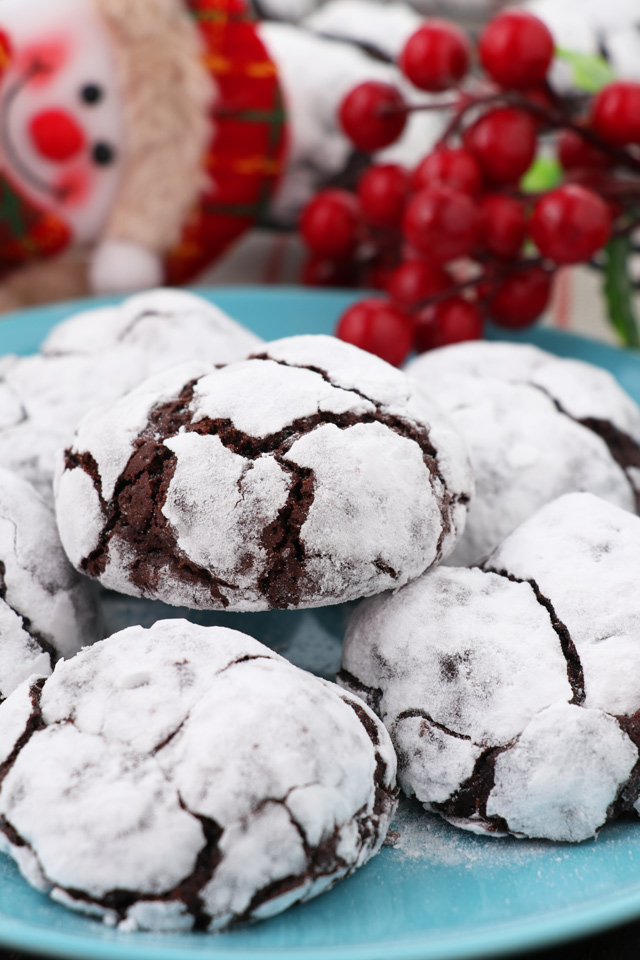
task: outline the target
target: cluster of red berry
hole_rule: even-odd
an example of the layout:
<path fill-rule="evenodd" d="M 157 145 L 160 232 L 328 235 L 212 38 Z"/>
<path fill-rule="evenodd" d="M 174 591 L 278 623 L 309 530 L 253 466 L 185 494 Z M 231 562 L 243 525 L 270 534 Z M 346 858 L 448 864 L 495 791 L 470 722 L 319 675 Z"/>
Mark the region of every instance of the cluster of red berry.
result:
<path fill-rule="evenodd" d="M 553 39 L 546 25 L 528 12 L 513 10 L 496 15 L 480 36 L 478 54 L 484 74 L 461 88 L 471 66 L 472 50 L 467 36 L 453 24 L 429 19 L 407 42 L 398 63 L 405 76 L 420 90 L 439 92 L 456 88 L 451 121 L 434 150 L 411 172 L 396 164 L 371 164 L 360 178 L 356 192 L 325 188 L 304 209 L 299 227 L 310 254 L 303 279 L 313 285 L 372 285 L 388 294 L 354 304 L 340 319 L 336 334 L 399 365 L 409 353 L 481 336 L 485 316 L 503 327 L 523 327 L 535 321 L 548 305 L 554 273 L 558 266 L 591 261 L 614 234 L 631 231 L 636 224 L 634 209 L 640 195 L 640 158 L 633 145 L 640 144 L 640 83 L 611 82 L 594 97 L 558 95 L 546 80 L 554 55 Z M 397 88 L 381 82 L 366 82 L 353 89 L 341 103 L 340 124 L 357 149 L 368 154 L 390 145 L 401 135 L 411 111 L 434 108 L 434 104 L 410 106 Z M 540 141 L 552 143 L 564 171 L 562 184 L 542 194 L 524 194 L 518 184 L 534 162 Z"/>

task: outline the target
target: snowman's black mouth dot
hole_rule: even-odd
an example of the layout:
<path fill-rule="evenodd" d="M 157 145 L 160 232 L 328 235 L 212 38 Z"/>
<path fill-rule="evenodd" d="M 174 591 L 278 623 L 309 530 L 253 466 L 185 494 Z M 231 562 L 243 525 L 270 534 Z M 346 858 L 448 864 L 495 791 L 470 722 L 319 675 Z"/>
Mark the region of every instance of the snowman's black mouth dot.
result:
<path fill-rule="evenodd" d="M 86 104 L 90 106 L 96 105 L 102 101 L 104 97 L 104 91 L 98 84 L 92 83 L 82 86 L 80 93 L 81 100 Z"/>
<path fill-rule="evenodd" d="M 102 166 L 106 166 L 112 164 L 116 157 L 116 153 L 113 147 L 106 143 L 100 142 L 95 144 L 92 150 L 92 157 L 95 164 Z"/>

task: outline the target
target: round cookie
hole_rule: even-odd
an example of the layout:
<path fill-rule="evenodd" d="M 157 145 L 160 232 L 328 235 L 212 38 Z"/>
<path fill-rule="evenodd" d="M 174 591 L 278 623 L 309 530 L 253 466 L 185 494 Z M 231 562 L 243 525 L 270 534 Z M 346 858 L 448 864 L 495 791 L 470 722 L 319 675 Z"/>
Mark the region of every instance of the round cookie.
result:
<path fill-rule="evenodd" d="M 469 564 L 484 559 L 502 539 L 539 508 L 564 493 L 586 490 L 632 512 L 640 511 L 640 409 L 607 371 L 577 360 L 560 359 L 533 346 L 507 343 L 473 342 L 427 352 L 408 365 L 407 373 L 416 378 L 427 392 L 444 405 L 467 441 L 476 480 L 476 495 L 471 506 L 465 532 L 449 562 L 455 564 Z"/>
<path fill-rule="evenodd" d="M 326 605 L 368 595 L 406 583 L 449 554 L 463 529 L 472 482 L 465 446 L 444 412 L 419 392 L 404 374 L 370 354 L 330 337 L 301 336 L 270 343 L 263 354 L 219 369 L 199 364 L 181 366 L 152 379 L 114 405 L 94 411 L 83 420 L 58 472 L 56 503 L 62 541 L 73 565 L 113 590 L 203 609 L 255 610 Z"/>
<path fill-rule="evenodd" d="M 4 469 L 0 469 L 0 699 L 4 699 L 24 680 L 33 674 L 48 675 L 59 658 L 73 656 L 84 645 L 97 639 L 99 632 L 99 617 L 92 584 L 77 575 L 68 562 L 61 545 L 52 511 L 27 482 Z"/>
<path fill-rule="evenodd" d="M 636 581 L 640 562 L 640 519 L 590 494 L 568 494 L 546 506 L 511 534 L 480 569 L 441 567 L 396 592 L 363 602 L 352 617 L 345 639 L 340 683 L 366 700 L 388 727 L 399 759 L 398 779 L 403 790 L 456 825 L 476 831 L 578 842 L 594 835 L 604 823 L 626 813 L 640 813 L 640 606 Z"/>
<path fill-rule="evenodd" d="M 205 628 L 182 620 L 158 621 L 150 630 L 132 626 L 59 665 L 50 679 L 24 683 L 0 709 L 0 837 L 28 881 L 62 903 L 128 929 L 167 930 L 217 930 L 234 923 L 270 917 L 299 901 L 313 898 L 362 865 L 380 849 L 396 806 L 395 755 L 384 727 L 359 699 L 295 667 L 247 635 L 220 627 Z"/>
<path fill-rule="evenodd" d="M 150 375 L 183 361 L 202 357 L 212 363 L 224 363 L 245 357 L 262 342 L 207 301 L 188 293 L 172 290 L 156 290 L 130 298 L 121 305 L 90 310 L 70 317 L 52 330 L 38 354 L 26 357 L 7 356 L 0 360 L 0 462 L 32 483 L 46 499 L 52 500 L 52 478 L 56 451 L 68 444 L 79 421 L 91 408 L 116 399 L 135 387 Z"/>

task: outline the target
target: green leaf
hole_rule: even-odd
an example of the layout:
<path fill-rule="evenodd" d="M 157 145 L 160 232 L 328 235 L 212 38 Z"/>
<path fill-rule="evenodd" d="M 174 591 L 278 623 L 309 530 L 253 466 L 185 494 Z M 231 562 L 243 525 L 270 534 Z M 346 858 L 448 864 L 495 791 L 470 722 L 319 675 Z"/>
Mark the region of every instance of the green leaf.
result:
<path fill-rule="evenodd" d="M 610 240 L 605 249 L 604 293 L 608 309 L 610 322 L 618 334 L 625 347 L 640 348 L 640 335 L 635 307 L 635 291 L 628 270 L 628 261 L 631 251 L 630 239 L 626 236 L 620 236 Z"/>
<path fill-rule="evenodd" d="M 520 182 L 520 189 L 526 193 L 541 193 L 552 189 L 559 184 L 562 178 L 562 167 L 556 158 L 540 154 L 535 160 Z"/>
<path fill-rule="evenodd" d="M 596 93 L 615 79 L 615 75 L 609 64 L 602 56 L 593 54 L 584 54 L 560 48 L 555 51 L 556 56 L 567 63 L 571 67 L 573 82 L 577 88 L 589 93 Z"/>

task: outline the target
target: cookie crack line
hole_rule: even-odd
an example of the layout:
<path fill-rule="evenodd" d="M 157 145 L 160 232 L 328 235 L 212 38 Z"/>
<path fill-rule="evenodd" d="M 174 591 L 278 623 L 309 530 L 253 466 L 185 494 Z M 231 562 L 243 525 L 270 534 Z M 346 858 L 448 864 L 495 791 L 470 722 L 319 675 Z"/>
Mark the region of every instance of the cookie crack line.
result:
<path fill-rule="evenodd" d="M 354 675 L 342 667 L 336 675 L 336 681 L 341 684 L 364 700 L 369 707 L 376 715 L 381 716 L 381 702 L 383 695 L 383 690 L 379 687 L 372 687 L 365 684 Z"/>
<path fill-rule="evenodd" d="M 129 572 L 130 579 L 143 596 L 153 596 L 162 569 L 169 567 L 196 590 L 203 587 L 223 609 L 230 604 L 226 592 L 237 588 L 191 561 L 177 545 L 174 533 L 161 511 L 177 464 L 177 457 L 157 439 L 157 435 L 174 436 L 180 429 L 197 380 L 193 380 L 186 385 L 177 399 L 157 406 L 151 413 L 133 452 L 115 486 L 113 495 L 107 503 L 103 498 L 98 468 L 91 454 L 79 454 L 71 449 L 65 452 L 65 466 L 69 469 L 80 468 L 90 476 L 98 494 L 106 520 L 95 548 L 79 564 L 81 570 L 94 578 L 99 578 L 108 565 L 110 540 L 117 533 L 127 542 L 139 547 L 137 559 L 132 563 Z"/>
<path fill-rule="evenodd" d="M 614 425 L 611 421 L 593 417 L 580 418 L 575 417 L 562 406 L 560 402 L 541 385 L 527 381 L 523 381 L 543 393 L 554 405 L 559 413 L 598 436 L 606 445 L 612 458 L 625 473 L 635 501 L 636 513 L 640 514 L 640 486 L 636 486 L 629 475 L 628 470 L 634 468 L 640 470 L 640 445 L 628 434 Z"/>
<path fill-rule="evenodd" d="M 535 580 L 519 578 L 502 569 L 496 569 L 485 564 L 481 569 L 505 578 L 514 583 L 526 583 L 531 587 L 538 603 L 543 606 L 549 615 L 552 627 L 559 638 L 561 650 L 567 666 L 567 677 L 573 695 L 569 703 L 579 706 L 583 705 L 586 697 L 584 672 L 578 652 L 568 629 L 564 623 L 558 617 L 550 599 L 544 596 Z"/>
<path fill-rule="evenodd" d="M 397 415 L 386 412 L 383 404 L 379 401 L 375 400 L 354 386 L 345 387 L 334 381 L 324 369 L 311 364 L 293 364 L 283 360 L 273 358 L 266 353 L 255 354 L 251 359 L 270 361 L 279 365 L 292 369 L 303 369 L 317 374 L 328 384 L 336 389 L 355 394 L 374 406 L 379 416 L 374 418 L 374 422 L 380 422 L 401 435 L 407 437 L 407 429 L 413 432 L 408 438 L 414 440 L 420 447 L 425 458 L 429 458 L 438 468 L 437 453 L 430 440 L 428 430 Z M 455 495 L 456 502 L 469 503 L 470 497 L 465 494 Z M 446 485 L 438 469 L 438 477 L 446 490 Z M 364 415 L 359 419 L 363 422 L 367 422 Z"/>
<path fill-rule="evenodd" d="M 121 921 L 125 919 L 130 908 L 137 903 L 168 903 L 173 902 L 182 904 L 193 919 L 193 930 L 206 931 L 212 919 L 204 909 L 201 892 L 210 881 L 222 859 L 219 843 L 224 831 L 222 827 L 213 819 L 194 812 L 187 807 L 178 793 L 180 807 L 200 822 L 205 841 L 196 858 L 193 870 L 177 884 L 169 890 L 157 893 L 146 893 L 123 888 L 110 890 L 101 897 L 92 897 L 83 890 L 51 884 L 77 902 L 94 905 L 116 914 Z"/>
<path fill-rule="evenodd" d="M 6 574 L 6 566 L 4 562 L 0 560 L 0 600 L 4 602 L 9 609 L 16 615 L 21 622 L 23 629 L 29 636 L 49 658 L 52 670 L 60 657 L 54 646 L 37 631 L 33 627 L 31 620 L 20 612 L 17 608 L 11 605 L 7 599 L 7 587 L 5 578 Z M 0 703 L 5 698 L 0 698 Z"/>
<path fill-rule="evenodd" d="M 449 509 L 451 505 L 459 503 L 465 505 L 471 501 L 467 494 L 450 495 L 447 491 L 447 485 L 440 471 L 437 452 L 430 440 L 429 431 L 396 415 L 385 413 L 383 404 L 377 401 L 353 386 L 345 387 L 335 382 L 324 369 L 311 364 L 293 364 L 283 360 L 273 358 L 265 352 L 254 355 L 251 359 L 270 361 L 290 369 L 304 369 L 317 374 L 332 387 L 352 393 L 373 405 L 378 412 L 373 421 L 382 423 L 400 435 L 416 442 L 422 451 L 424 461 L 430 476 L 430 480 L 435 499 L 439 503 L 442 522 L 442 529 L 436 548 L 436 562 L 441 559 L 443 543 L 451 528 L 451 523 Z M 444 496 L 438 494 L 434 488 L 435 480 L 441 484 Z M 360 418 L 360 422 L 367 422 L 366 415 Z M 407 436 L 407 430 L 411 430 L 411 435 Z"/>
<path fill-rule="evenodd" d="M 154 596 L 161 570 L 172 569 L 179 578 L 207 591 L 216 605 L 224 608 L 230 605 L 229 593 L 239 588 L 189 559 L 178 546 L 175 533 L 161 511 L 178 462 L 176 456 L 163 442 L 182 431 L 217 437 L 225 448 L 250 461 L 270 454 L 293 479 L 286 502 L 275 519 L 263 531 L 259 539 L 269 558 L 267 566 L 257 581 L 258 589 L 274 609 L 297 606 L 303 589 L 302 572 L 307 553 L 300 534 L 314 500 L 315 480 L 313 471 L 296 464 L 285 456 L 294 443 L 320 426 L 333 425 L 342 430 L 361 424 L 379 423 L 406 439 L 416 443 L 421 451 L 441 519 L 441 528 L 436 550 L 436 560 L 441 559 L 444 540 L 451 530 L 451 504 L 468 502 L 468 496 L 449 493 L 427 428 L 384 411 L 376 404 L 376 412 L 359 415 L 353 413 L 335 414 L 327 411 L 293 421 L 280 431 L 262 438 L 256 438 L 240 430 L 228 419 L 202 418 L 194 423 L 190 409 L 198 377 L 187 384 L 176 399 L 157 405 L 151 413 L 108 503 L 103 496 L 98 465 L 90 453 L 79 453 L 69 448 L 65 454 L 66 469 L 80 468 L 92 479 L 106 520 L 96 546 L 80 563 L 80 570 L 97 579 L 103 574 L 108 562 L 110 541 L 116 535 L 135 547 L 136 558 L 130 565 L 129 578 L 143 596 Z M 373 562 L 380 571 L 396 579 L 397 574 L 379 557 Z M 321 369 L 309 367 L 321 376 L 328 377 Z"/>
<path fill-rule="evenodd" d="M 21 752 L 36 731 L 42 729 L 46 726 L 42 716 L 40 703 L 42 690 L 46 679 L 42 677 L 33 682 L 28 690 L 32 708 L 23 732 L 17 740 L 11 752 L 0 765 L 0 786 L 12 768 Z"/>
<path fill-rule="evenodd" d="M 513 747 L 517 739 L 511 743 L 495 747 L 488 748 L 477 759 L 472 773 L 445 802 L 430 803 L 429 808 L 452 820 L 481 820 L 489 832 L 503 834 L 510 832 L 506 820 L 496 815 L 488 816 L 486 810 L 487 801 L 495 783 L 495 766 L 499 756 Z"/>
<path fill-rule="evenodd" d="M 640 797 L 640 757 L 634 766 L 626 782 L 622 784 L 615 799 L 607 810 L 607 820 L 616 819 L 633 811 Z M 622 715 L 614 716 L 621 729 L 633 743 L 640 754 L 640 710 L 630 716 Z"/>
<path fill-rule="evenodd" d="M 474 742 L 470 736 L 456 732 L 445 725 L 437 721 L 424 710 L 419 708 L 408 708 L 399 713 L 394 721 L 394 727 L 403 720 L 415 718 L 420 718 L 424 720 L 433 727 L 453 738 L 473 743 Z"/>

